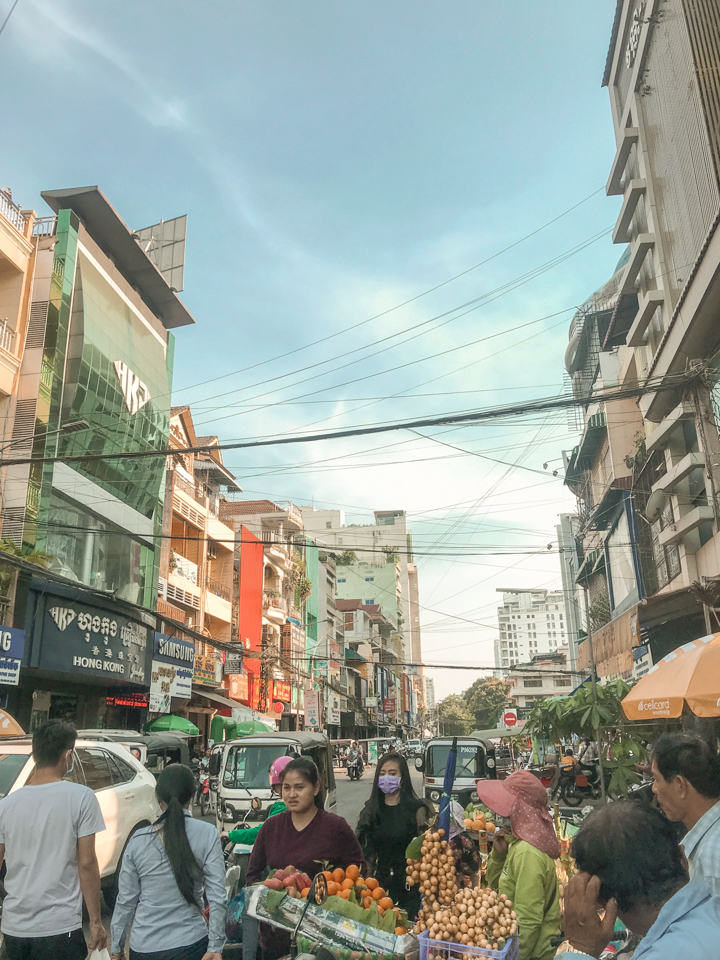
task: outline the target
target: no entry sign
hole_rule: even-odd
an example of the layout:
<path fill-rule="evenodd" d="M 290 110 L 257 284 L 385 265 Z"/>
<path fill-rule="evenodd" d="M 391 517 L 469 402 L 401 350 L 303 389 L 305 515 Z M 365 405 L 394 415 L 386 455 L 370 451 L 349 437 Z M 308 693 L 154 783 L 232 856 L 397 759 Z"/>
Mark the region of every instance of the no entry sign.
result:
<path fill-rule="evenodd" d="M 503 713 L 502 718 L 503 722 L 506 727 L 513 727 L 517 724 L 518 720 L 517 712 L 514 710 L 508 710 Z"/>

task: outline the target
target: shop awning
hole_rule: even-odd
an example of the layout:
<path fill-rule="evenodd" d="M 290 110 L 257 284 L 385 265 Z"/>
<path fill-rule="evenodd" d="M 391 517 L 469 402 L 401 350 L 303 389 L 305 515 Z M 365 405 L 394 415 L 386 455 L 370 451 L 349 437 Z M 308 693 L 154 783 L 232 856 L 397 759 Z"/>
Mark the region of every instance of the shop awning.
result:
<path fill-rule="evenodd" d="M 244 705 L 238 701 L 226 697 L 214 692 L 193 686 L 192 689 L 193 695 L 200 696 L 212 702 L 225 707 L 234 708 L 244 707 Z"/>
<path fill-rule="evenodd" d="M 346 648 L 344 652 L 346 661 L 353 660 L 365 663 L 367 662 L 366 658 L 350 648 Z"/>

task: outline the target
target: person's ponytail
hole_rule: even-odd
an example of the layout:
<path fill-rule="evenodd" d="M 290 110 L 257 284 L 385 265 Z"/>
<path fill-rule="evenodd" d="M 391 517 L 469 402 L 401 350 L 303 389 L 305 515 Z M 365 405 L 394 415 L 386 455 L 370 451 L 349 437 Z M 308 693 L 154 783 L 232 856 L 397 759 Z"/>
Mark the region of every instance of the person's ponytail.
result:
<path fill-rule="evenodd" d="M 186 901 L 202 910 L 195 897 L 195 886 L 202 878 L 202 870 L 195 858 L 186 833 L 184 808 L 194 794 L 195 784 L 192 772 L 182 764 L 170 764 L 159 776 L 156 788 L 157 798 L 167 804 L 167 809 L 156 822 L 156 827 L 161 827 L 163 844 L 178 888 Z"/>

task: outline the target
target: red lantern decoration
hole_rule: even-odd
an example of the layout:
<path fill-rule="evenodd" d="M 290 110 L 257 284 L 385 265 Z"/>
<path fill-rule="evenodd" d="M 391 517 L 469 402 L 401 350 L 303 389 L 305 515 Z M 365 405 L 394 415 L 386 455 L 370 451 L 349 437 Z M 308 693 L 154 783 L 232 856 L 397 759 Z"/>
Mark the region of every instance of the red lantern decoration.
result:
<path fill-rule="evenodd" d="M 284 704 L 280 702 L 275 702 L 273 705 L 273 711 L 279 714 L 283 713 L 284 708 Z"/>

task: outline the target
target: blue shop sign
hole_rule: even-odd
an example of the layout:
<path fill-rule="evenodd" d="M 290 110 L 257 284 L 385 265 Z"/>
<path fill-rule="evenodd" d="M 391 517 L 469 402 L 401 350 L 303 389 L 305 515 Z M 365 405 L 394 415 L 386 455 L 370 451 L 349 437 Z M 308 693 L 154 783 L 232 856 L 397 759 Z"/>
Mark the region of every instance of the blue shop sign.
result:
<path fill-rule="evenodd" d="M 6 659 L 8 658 L 22 660 L 24 653 L 26 635 L 24 630 L 4 626 L 0 626 L 0 658 Z"/>
<path fill-rule="evenodd" d="M 153 661 L 159 661 L 172 664 L 176 666 L 194 668 L 195 656 L 195 647 L 194 643 L 165 635 L 155 631 L 153 643 Z"/>

